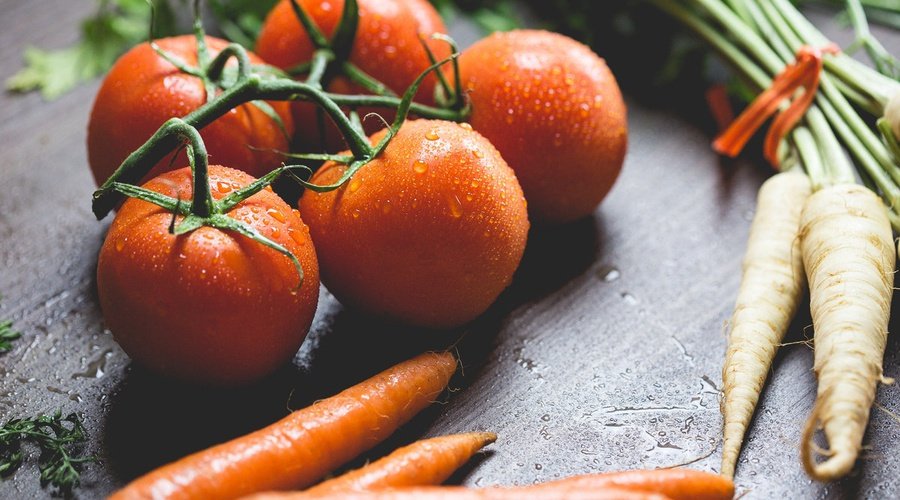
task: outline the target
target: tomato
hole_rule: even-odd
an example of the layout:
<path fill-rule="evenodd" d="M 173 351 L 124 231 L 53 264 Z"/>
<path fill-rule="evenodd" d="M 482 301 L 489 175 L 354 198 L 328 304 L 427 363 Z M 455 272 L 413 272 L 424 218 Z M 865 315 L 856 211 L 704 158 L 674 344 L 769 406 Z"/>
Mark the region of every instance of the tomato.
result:
<path fill-rule="evenodd" d="M 300 261 L 306 276 L 298 290 L 299 274 L 288 257 L 243 236 L 205 226 L 178 237 L 167 232 L 173 215 L 161 207 L 136 199 L 128 199 L 119 210 L 100 251 L 97 274 L 100 303 L 106 324 L 122 348 L 136 362 L 156 372 L 172 377 L 206 384 L 229 385 L 248 383 L 267 375 L 292 358 L 307 333 L 317 306 L 319 284 L 316 254 L 300 215 L 268 188 L 243 201 L 228 214 L 291 251 Z M 173 197 L 189 198 L 192 191 L 190 169 L 182 168 L 152 179 L 143 187 Z M 209 177 L 215 199 L 254 181 L 251 176 L 230 168 L 210 166 Z"/>
<path fill-rule="evenodd" d="M 419 40 L 419 35 L 426 37 L 428 45 L 439 60 L 450 56 L 450 50 L 445 42 L 428 39 L 434 33 L 446 33 L 446 29 L 436 10 L 425 0 L 359 0 L 359 23 L 350 60 L 366 73 L 383 83 L 400 96 L 431 63 Z M 289 0 L 283 0 L 269 13 L 257 40 L 256 51 L 267 62 L 283 69 L 287 69 L 311 60 L 315 48 L 293 11 Z M 343 10 L 344 0 L 303 0 L 299 2 L 322 32 L 329 37 L 333 35 Z M 295 103 L 294 108 L 298 139 L 304 147 L 316 147 L 320 144 L 315 108 L 309 103 Z M 434 88 L 438 80 L 430 74 L 420 88 L 415 101 L 433 105 Z M 366 93 L 343 77 L 337 77 L 327 90 L 345 94 Z M 334 150 L 344 146 L 340 136 L 327 118 L 329 149 Z M 394 115 L 385 109 L 365 108 L 360 110 L 361 117 L 370 112 L 377 112 L 390 121 Z M 371 119 L 364 122 L 368 134 L 382 127 L 381 121 Z"/>
<path fill-rule="evenodd" d="M 563 35 L 542 31 L 521 30 L 495 34 L 476 43 L 462 53 L 459 60 L 462 84 L 471 102 L 471 125 L 493 143 L 516 173 L 529 203 L 530 214 L 536 223 L 565 223 L 591 214 L 611 188 L 619 173 L 625 156 L 627 141 L 626 109 L 615 78 L 603 61 L 587 47 Z"/>
<path fill-rule="evenodd" d="M 199 78 L 183 73 L 158 55 L 146 42 L 131 49 L 116 62 L 104 80 L 94 102 L 88 127 L 88 158 L 96 183 L 101 184 L 114 172 L 128 155 L 147 141 L 167 119 L 174 117 L 182 117 L 206 103 L 204 85 Z M 293 132 L 293 121 L 288 102 L 268 102 L 281 119 L 288 137 L 269 116 L 254 105 L 245 104 L 233 109 L 203 129 L 201 133 L 211 158 L 215 162 L 229 165 L 259 177 L 280 166 L 283 157 L 268 150 L 289 151 L 288 138 Z M 192 66 L 197 64 L 196 39 L 193 34 L 156 40 L 163 50 Z M 170 156 L 160 161 L 144 179 L 149 179 L 169 169 L 169 165 L 185 165 L 188 158 L 182 153 L 173 162 Z M 227 41 L 207 36 L 207 43 L 213 57 L 227 45 Z M 259 65 L 262 61 L 251 53 L 250 61 Z M 265 151 L 253 150 L 249 146 Z"/>
<path fill-rule="evenodd" d="M 375 314 L 419 326 L 446 328 L 466 323 L 486 310 L 511 280 L 524 251 L 529 225 L 525 200 L 515 176 L 494 147 L 467 124 L 427 120 L 407 121 L 382 153 L 359 170 L 343 188 L 325 193 L 305 192 L 300 201 L 300 209 L 319 251 L 323 282 L 340 301 Z M 347 167 L 328 162 L 311 178 L 313 183 L 326 184 L 336 181 Z M 373 143 L 385 135 L 384 130 L 372 136 Z"/>

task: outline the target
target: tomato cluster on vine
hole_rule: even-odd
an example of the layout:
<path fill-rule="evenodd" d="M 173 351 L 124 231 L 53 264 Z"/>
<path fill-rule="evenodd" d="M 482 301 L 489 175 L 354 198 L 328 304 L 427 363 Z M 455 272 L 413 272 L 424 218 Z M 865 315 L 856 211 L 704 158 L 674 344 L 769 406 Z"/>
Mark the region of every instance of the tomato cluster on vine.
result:
<path fill-rule="evenodd" d="M 454 328 L 485 312 L 511 281 L 524 252 L 532 220 L 539 225 L 565 223 L 591 214 L 613 185 L 623 162 L 627 139 L 626 110 L 614 78 L 602 59 L 581 43 L 553 33 L 524 30 L 490 36 L 459 54 L 434 8 L 424 0 L 282 0 L 266 18 L 254 54 L 237 45 L 206 36 L 197 20 L 195 34 L 154 41 L 135 47 L 117 62 L 98 93 L 88 128 L 89 162 L 100 187 L 93 197 L 98 218 L 119 207 L 99 257 L 98 288 L 103 315 L 117 340 L 134 360 L 164 375 L 211 384 L 242 384 L 264 377 L 293 356 L 309 329 L 318 301 L 318 278 L 342 303 L 378 316 L 425 328 Z M 288 174 L 306 190 L 293 209 L 271 189 L 271 181 Z"/>

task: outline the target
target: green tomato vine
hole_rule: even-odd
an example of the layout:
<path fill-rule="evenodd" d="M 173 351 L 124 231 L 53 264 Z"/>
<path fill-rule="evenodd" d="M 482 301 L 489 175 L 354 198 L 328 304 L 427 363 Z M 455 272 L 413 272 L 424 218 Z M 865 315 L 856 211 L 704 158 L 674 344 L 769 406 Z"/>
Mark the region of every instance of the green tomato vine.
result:
<path fill-rule="evenodd" d="M 290 0 L 295 13 L 312 40 L 315 50 L 310 62 L 291 69 L 286 73 L 271 67 L 251 64 L 247 51 L 241 44 L 231 43 L 214 58 L 210 55 L 200 15 L 199 0 L 194 0 L 194 31 L 197 41 L 197 67 L 191 66 L 151 43 L 158 54 L 181 71 L 203 80 L 207 96 L 206 103 L 184 117 L 170 119 L 140 147 L 129 155 L 121 165 L 93 194 L 92 211 L 101 220 L 126 197 L 138 198 L 161 207 L 184 219 L 170 227 L 171 234 L 182 235 L 204 226 L 235 232 L 290 257 L 302 280 L 303 269 L 296 257 L 287 249 L 262 235 L 249 226 L 228 216 L 228 211 L 272 183 L 282 174 L 288 174 L 307 189 L 322 192 L 338 189 L 360 169 L 385 149 L 411 112 L 423 117 L 457 121 L 465 120 L 469 110 L 462 95 L 456 59 L 458 55 L 457 47 L 449 37 L 439 37 L 452 46 L 453 55 L 438 62 L 423 40 L 422 44 L 432 64 L 414 81 L 402 96 L 396 96 L 383 84 L 361 70 L 349 60 L 359 21 L 358 0 L 346 0 L 339 25 L 333 37 L 328 40 L 296 0 Z M 283 153 L 287 157 L 304 160 L 332 161 L 348 165 L 342 177 L 332 184 L 318 185 L 308 182 L 314 170 L 304 165 L 284 165 L 247 186 L 216 202 L 210 194 L 206 148 L 198 130 L 241 104 L 252 103 L 281 124 L 274 111 L 265 101 L 307 101 L 316 104 L 321 124 L 326 116 L 332 120 L 348 144 L 351 155 Z M 186 203 L 140 187 L 136 185 L 158 161 L 182 145 L 187 149 L 193 180 L 193 199 Z M 366 137 L 355 109 L 362 106 L 396 109 L 396 117 L 384 138 L 373 146 Z M 432 72 L 438 73 L 440 107 L 417 105 L 413 100 L 425 77 Z M 344 75 L 375 95 L 344 95 L 325 92 L 326 85 L 337 75 Z M 439 68 L 446 63 L 454 64 L 455 86 L 451 87 Z M 291 79 L 289 74 L 307 74 L 301 82 Z M 349 114 L 344 112 L 342 106 L 350 109 Z M 233 59 L 237 65 L 227 65 Z"/>

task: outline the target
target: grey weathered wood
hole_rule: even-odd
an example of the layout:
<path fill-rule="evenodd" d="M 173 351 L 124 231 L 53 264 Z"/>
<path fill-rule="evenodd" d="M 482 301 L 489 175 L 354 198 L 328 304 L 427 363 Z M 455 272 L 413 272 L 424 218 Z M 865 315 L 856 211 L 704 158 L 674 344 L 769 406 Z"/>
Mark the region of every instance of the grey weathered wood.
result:
<path fill-rule="evenodd" d="M 88 209 L 93 186 L 85 158 L 85 125 L 97 83 L 91 83 L 55 102 L 43 103 L 38 96 L 0 96 L 0 286 L 0 317 L 11 317 L 24 334 L 14 351 L 0 358 L 0 420 L 57 410 L 82 412 L 91 436 L 87 451 L 101 455 L 103 463 L 87 466 L 78 497 L 100 497 L 155 466 L 207 445 L 252 430 L 318 398 L 326 396 L 422 349 L 447 346 L 465 333 L 459 347 L 465 369 L 455 380 L 447 404 L 434 406 L 370 456 L 376 456 L 420 436 L 478 429 L 497 431 L 501 439 L 454 480 L 469 485 L 522 484 L 586 472 L 692 463 L 691 467 L 716 471 L 720 459 L 718 389 L 725 342 L 723 322 L 728 318 L 739 281 L 739 267 L 758 186 L 770 172 L 760 164 L 722 162 L 708 149 L 709 135 L 689 119 L 630 101 L 631 148 L 619 184 L 592 219 L 532 236 L 523 268 L 499 303 L 466 330 L 440 334 L 387 325 L 345 309 L 323 290 L 315 325 L 292 366 L 256 387 L 232 391 L 202 390 L 160 380 L 133 367 L 104 328 L 95 295 L 95 258 L 109 220 L 97 223 Z M 900 424 L 885 411 L 874 408 L 861 464 L 853 476 L 832 486 L 812 483 L 801 470 L 798 454 L 801 430 L 815 397 L 810 348 L 797 344 L 782 348 L 738 469 L 737 485 L 752 498 L 796 498 L 883 497 L 900 495 Z M 93 8 L 94 1 L 36 2 L 0 1 L 0 78 L 12 73 L 26 44 L 57 48 L 76 39 L 75 21 Z M 29 464 L 0 485 L 0 497 L 41 497 L 49 494 L 38 486 L 36 468 Z M 886 376 L 899 377 L 900 341 L 893 335 L 885 361 Z M 900 411 L 900 389 L 882 386 L 877 402 L 895 412 Z M 802 340 L 809 318 L 801 314 L 788 340 Z M 900 37 L 891 35 L 891 48 L 900 47 Z M 835 26 L 820 14 L 816 20 Z"/>

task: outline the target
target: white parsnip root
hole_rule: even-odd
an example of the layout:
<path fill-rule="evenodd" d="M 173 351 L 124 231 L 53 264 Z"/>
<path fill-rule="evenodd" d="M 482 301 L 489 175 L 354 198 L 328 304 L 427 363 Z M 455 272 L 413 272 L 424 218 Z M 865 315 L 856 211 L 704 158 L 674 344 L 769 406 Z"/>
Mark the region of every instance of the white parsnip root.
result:
<path fill-rule="evenodd" d="M 840 184 L 821 189 L 809 198 L 803 210 L 801 222 L 801 250 L 810 288 L 810 304 L 815 334 L 815 370 L 818 380 L 818 392 L 815 407 L 807 423 L 802 444 L 802 460 L 808 475 L 820 481 L 831 481 L 846 475 L 852 468 L 858 456 L 878 382 L 882 379 L 882 362 L 886 344 L 895 262 L 895 252 L 886 209 L 879 198 L 867 188 L 858 185 Z M 828 449 L 819 449 L 814 443 L 814 434 L 818 428 L 823 429 Z M 816 457 L 821 454 L 826 460 L 819 462 Z"/>
<path fill-rule="evenodd" d="M 721 473 L 729 477 L 733 476 L 745 433 L 750 423 L 773 359 L 798 306 L 806 284 L 799 246 L 800 219 L 802 208 L 811 191 L 809 178 L 798 170 L 777 174 L 766 181 L 760 189 L 743 265 L 742 279 L 731 323 L 731 331 L 723 371 L 723 452 Z"/>

